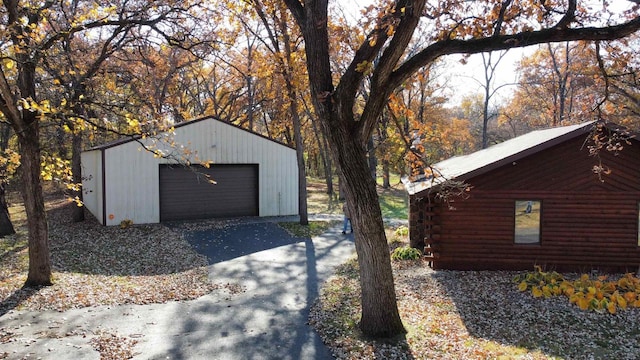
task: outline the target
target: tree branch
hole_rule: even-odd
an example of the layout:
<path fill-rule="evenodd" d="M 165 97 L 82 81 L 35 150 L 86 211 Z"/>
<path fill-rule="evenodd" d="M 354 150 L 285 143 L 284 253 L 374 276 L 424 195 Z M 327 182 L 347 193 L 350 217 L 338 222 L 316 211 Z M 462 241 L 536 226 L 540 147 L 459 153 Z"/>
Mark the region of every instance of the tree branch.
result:
<path fill-rule="evenodd" d="M 495 23 L 494 36 L 496 36 L 500 35 L 501 30 L 507 8 L 511 5 L 512 1 L 513 0 L 505 0 L 502 5 L 500 10 L 499 15 Z"/>
<path fill-rule="evenodd" d="M 569 0 L 568 8 L 565 14 L 561 19 L 555 26 L 555 28 L 563 29 L 568 27 L 575 19 L 575 14 L 577 6 L 576 1 L 577 0 Z"/>
<path fill-rule="evenodd" d="M 304 14 L 304 8 L 300 0 L 283 0 L 289 10 L 292 14 L 295 19 L 297 24 L 301 27 L 305 27 L 306 20 Z M 308 1 L 304 4 L 308 3 L 310 4 L 316 1 Z"/>
<path fill-rule="evenodd" d="M 454 54 L 470 54 L 530 46 L 544 43 L 585 40 L 590 41 L 600 41 L 615 40 L 630 35 L 640 29 L 640 16 L 626 23 L 605 27 L 590 27 L 571 29 L 565 29 L 553 28 L 530 32 L 523 32 L 515 34 L 465 40 L 441 40 L 430 45 L 414 56 L 410 58 L 395 70 L 387 85 L 391 89 L 395 88 L 420 68 L 442 56 Z"/>
<path fill-rule="evenodd" d="M 397 29 L 393 36 L 388 46 L 384 51 L 372 78 L 372 85 L 370 101 L 367 102 L 361 118 L 361 131 L 360 135 L 362 139 L 366 139 L 371 136 L 374 129 L 377 118 L 387 100 L 388 92 L 385 88 L 388 80 L 404 53 L 419 23 L 425 5 L 425 1 L 398 1 L 394 11 L 402 16 Z"/>

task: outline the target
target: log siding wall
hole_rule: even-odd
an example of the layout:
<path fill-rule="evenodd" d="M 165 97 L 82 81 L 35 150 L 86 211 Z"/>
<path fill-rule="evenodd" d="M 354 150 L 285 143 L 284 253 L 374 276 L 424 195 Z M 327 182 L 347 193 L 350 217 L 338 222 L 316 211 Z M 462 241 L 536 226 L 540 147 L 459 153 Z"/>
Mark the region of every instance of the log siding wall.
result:
<path fill-rule="evenodd" d="M 634 141 L 619 154 L 602 153 L 602 163 L 612 170 L 610 175 L 604 175 L 601 182 L 591 169 L 598 162 L 582 147 L 584 136 L 579 137 L 466 181 L 473 187 L 467 199 L 453 199 L 452 209 L 426 192 L 410 196 L 410 239 L 413 246 L 419 247 L 429 243 L 434 244 L 438 256 L 431 262 L 435 269 L 532 269 L 534 265 L 565 271 L 585 271 L 596 269 L 607 271 L 637 271 L 640 264 L 640 248 L 638 244 L 638 203 L 640 199 L 640 143 Z M 541 240 L 539 244 L 514 244 L 515 200 L 541 200 Z"/>

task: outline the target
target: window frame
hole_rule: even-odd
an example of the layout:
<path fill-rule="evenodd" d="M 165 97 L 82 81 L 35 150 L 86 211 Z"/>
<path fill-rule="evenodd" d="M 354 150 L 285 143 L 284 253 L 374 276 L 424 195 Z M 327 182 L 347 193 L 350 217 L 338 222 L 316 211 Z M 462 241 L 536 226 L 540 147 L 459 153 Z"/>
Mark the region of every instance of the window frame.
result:
<path fill-rule="evenodd" d="M 513 214 L 514 218 L 513 225 L 513 244 L 517 246 L 540 246 L 542 243 L 542 233 L 541 229 L 542 217 L 542 207 L 543 203 L 541 199 L 527 199 L 525 200 L 519 199 L 514 200 Z M 521 232 L 529 228 L 527 227 L 518 226 L 518 210 L 524 208 L 528 202 L 531 202 L 533 210 L 537 209 L 537 230 L 535 235 L 537 235 L 537 241 L 533 242 L 529 241 L 524 241 L 523 237 L 528 236 L 525 234 L 518 234 L 519 227 Z M 639 245 L 640 243 L 640 232 L 639 234 Z M 639 226 L 640 224 L 640 217 L 639 219 Z"/>

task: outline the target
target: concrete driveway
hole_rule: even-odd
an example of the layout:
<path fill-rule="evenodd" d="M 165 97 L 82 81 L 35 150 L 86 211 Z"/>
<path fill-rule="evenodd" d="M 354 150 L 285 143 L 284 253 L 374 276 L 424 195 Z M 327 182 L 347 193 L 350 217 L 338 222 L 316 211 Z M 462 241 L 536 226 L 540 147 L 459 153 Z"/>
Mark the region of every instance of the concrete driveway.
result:
<path fill-rule="evenodd" d="M 79 309 L 62 312 L 34 312 L 12 311 L 0 318 L 0 326 L 13 332 L 15 341 L 0 345 L 1 351 L 8 353 L 10 359 L 34 358 L 49 359 L 100 359 L 99 355 L 90 344 L 90 340 L 104 333 L 115 334 L 137 341 L 134 359 L 331 359 L 331 354 L 311 328 L 306 324 L 310 306 L 318 293 L 319 285 L 331 275 L 334 267 L 354 253 L 353 236 L 345 237 L 338 226 L 313 239 L 293 238 L 272 222 L 233 224 L 225 229 L 189 232 L 188 238 L 197 249 L 210 258 L 209 275 L 215 283 L 240 284 L 244 291 L 232 295 L 224 291 L 215 292 L 192 301 L 147 305 L 128 305 Z"/>

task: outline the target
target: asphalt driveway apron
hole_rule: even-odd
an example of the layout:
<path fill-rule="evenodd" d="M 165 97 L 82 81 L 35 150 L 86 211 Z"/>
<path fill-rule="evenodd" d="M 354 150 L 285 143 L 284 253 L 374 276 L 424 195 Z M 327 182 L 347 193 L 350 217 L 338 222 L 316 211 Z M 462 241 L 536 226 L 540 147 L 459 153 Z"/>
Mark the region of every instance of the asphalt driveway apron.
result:
<path fill-rule="evenodd" d="M 293 237 L 274 222 L 249 222 L 230 225 L 213 231 L 191 231 L 185 236 L 195 249 L 210 258 L 209 276 L 214 282 L 240 284 L 244 291 L 221 302 L 206 302 L 192 309 L 189 319 L 180 319 L 172 325 L 182 327 L 180 343 L 160 352 L 161 344 L 153 345 L 158 359 L 183 355 L 182 349 L 188 349 L 187 355 L 213 359 L 332 359 L 330 352 L 307 322 L 310 306 L 317 296 L 320 283 L 329 277 L 335 266 L 346 260 L 354 251 L 352 239 L 341 234 L 339 227 L 334 227 L 321 236 L 312 239 Z"/>
<path fill-rule="evenodd" d="M 214 283 L 239 285 L 241 292 L 233 294 L 220 290 L 192 301 L 174 302 L 163 304 L 106 306 L 71 310 L 64 312 L 47 311 L 43 312 L 11 311 L 0 318 L 0 325 L 16 333 L 17 341 L 1 345 L 3 351 L 10 354 L 9 358 L 74 359 L 100 359 L 99 353 L 93 349 L 90 341 L 103 333 L 116 333 L 123 337 L 135 339 L 135 359 L 332 359 L 331 354 L 314 331 L 306 324 L 311 304 L 317 296 L 320 284 L 330 276 L 335 266 L 346 260 L 354 251 L 353 236 L 345 237 L 338 226 L 313 239 L 292 237 L 273 222 L 232 224 L 221 229 L 190 231 L 185 235 L 197 250 L 210 257 L 209 276 Z"/>

